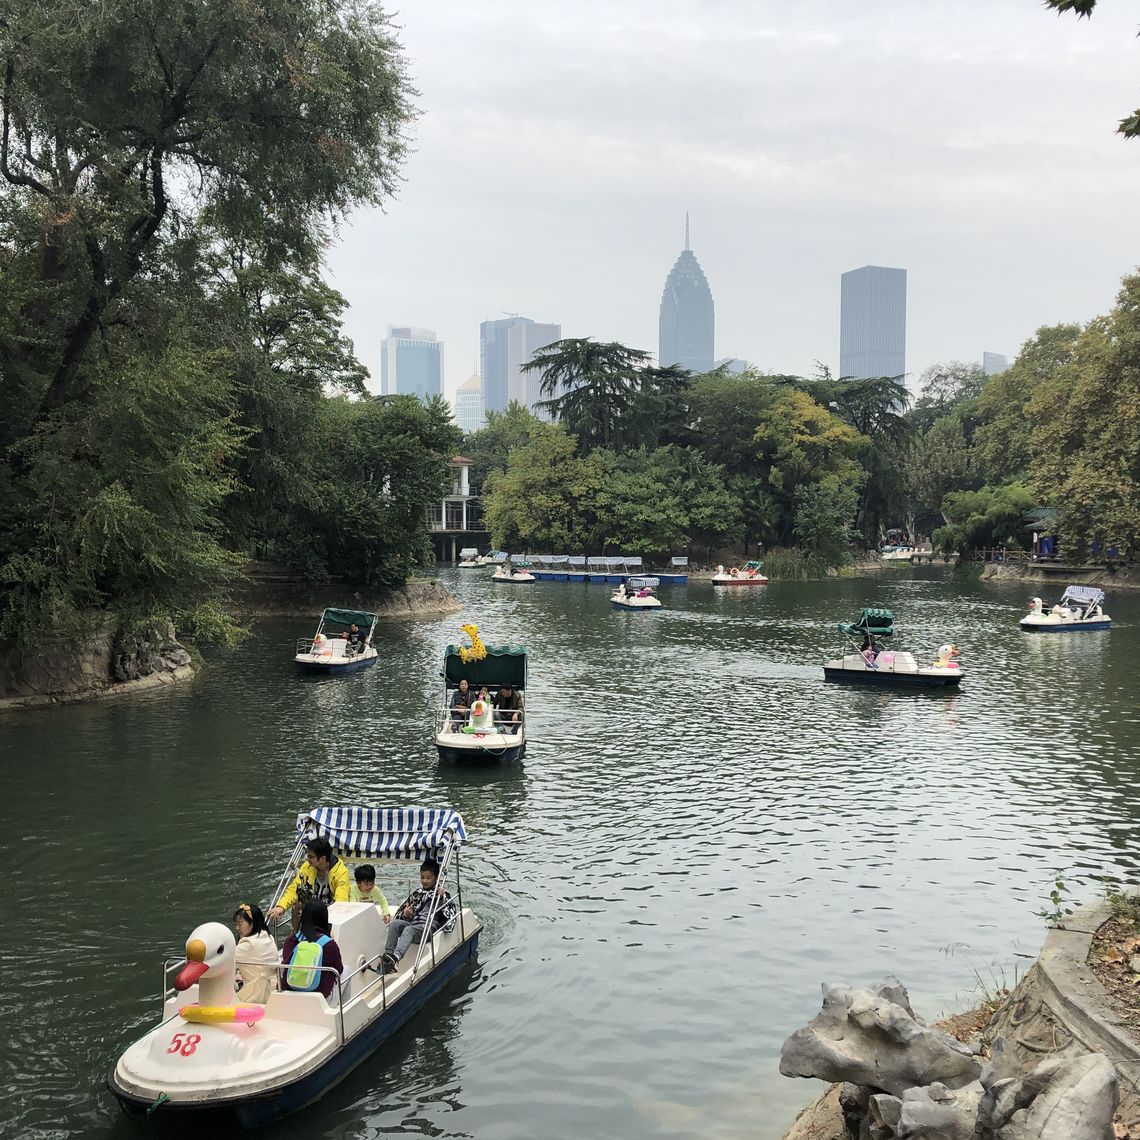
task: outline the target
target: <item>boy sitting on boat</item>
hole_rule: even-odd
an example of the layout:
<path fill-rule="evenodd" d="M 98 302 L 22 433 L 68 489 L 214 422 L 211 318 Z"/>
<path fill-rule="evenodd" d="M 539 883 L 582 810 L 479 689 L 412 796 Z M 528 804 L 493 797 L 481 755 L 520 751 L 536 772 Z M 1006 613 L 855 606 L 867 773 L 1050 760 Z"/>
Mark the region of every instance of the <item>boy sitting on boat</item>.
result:
<path fill-rule="evenodd" d="M 407 950 L 422 938 L 433 901 L 438 897 L 438 906 L 433 919 L 433 934 L 442 929 L 450 929 L 456 918 L 456 909 L 449 892 L 438 886 L 439 864 L 429 857 L 421 864 L 420 873 L 421 887 L 413 891 L 397 909 L 396 916 L 390 924 L 382 961 L 385 973 L 394 973 Z"/>

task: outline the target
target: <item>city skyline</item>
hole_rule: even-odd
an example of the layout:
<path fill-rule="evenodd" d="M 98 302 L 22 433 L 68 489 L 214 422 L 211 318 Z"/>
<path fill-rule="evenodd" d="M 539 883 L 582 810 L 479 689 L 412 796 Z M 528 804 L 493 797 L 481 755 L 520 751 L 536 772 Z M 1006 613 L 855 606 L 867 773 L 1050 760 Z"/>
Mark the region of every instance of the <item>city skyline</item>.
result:
<path fill-rule="evenodd" d="M 729 0 L 696 13 L 679 4 L 630 0 L 619 9 L 591 0 L 566 10 L 493 0 L 477 7 L 444 1 L 401 11 L 399 33 L 421 96 L 399 194 L 380 209 L 359 209 L 342 226 L 328 260 L 330 283 L 349 299 L 346 332 L 374 371 L 376 316 L 429 322 L 449 348 L 447 394 L 467 377 L 481 322 L 511 310 L 561 322 L 564 333 L 656 350 L 661 285 L 676 255 L 678 220 L 690 209 L 696 249 L 716 295 L 717 350 L 777 373 L 813 374 L 817 360 L 838 368 L 838 276 L 863 263 L 907 266 L 909 287 L 908 360 L 911 384 L 931 363 L 979 357 L 983 347 L 1013 356 L 1039 325 L 1089 319 L 1111 308 L 1121 277 L 1139 260 L 1123 229 L 1140 187 L 1140 146 L 1113 133 L 1133 104 L 1138 51 L 1134 15 L 1126 5 L 1099 5 L 1094 20 L 1059 17 L 1038 6 L 963 0 L 908 6 L 904 21 L 886 0 L 759 5 Z"/>
<path fill-rule="evenodd" d="M 432 329 L 403 325 L 389 325 L 387 335 L 381 340 L 380 353 L 381 364 L 378 391 L 380 395 L 409 394 L 424 399 L 444 394 L 444 346 Z"/>
<path fill-rule="evenodd" d="M 658 364 L 663 367 L 677 364 L 699 374 L 711 370 L 715 360 L 715 303 L 708 280 L 690 245 L 690 220 L 686 213 L 684 247 L 666 278 L 659 309 Z"/>

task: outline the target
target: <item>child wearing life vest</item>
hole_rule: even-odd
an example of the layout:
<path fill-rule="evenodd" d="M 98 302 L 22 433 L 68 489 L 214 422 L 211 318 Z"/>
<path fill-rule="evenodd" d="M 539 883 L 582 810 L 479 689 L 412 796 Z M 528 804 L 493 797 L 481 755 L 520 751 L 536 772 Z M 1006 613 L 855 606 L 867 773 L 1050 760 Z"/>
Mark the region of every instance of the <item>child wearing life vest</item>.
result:
<path fill-rule="evenodd" d="M 298 931 L 287 938 L 282 949 L 282 963 L 288 968 L 282 971 L 281 989 L 320 993 L 330 999 L 334 989 L 334 973 L 317 967 L 329 967 L 338 976 L 343 975 L 343 961 L 339 947 L 332 938 L 327 904 L 311 901 L 303 906 Z"/>

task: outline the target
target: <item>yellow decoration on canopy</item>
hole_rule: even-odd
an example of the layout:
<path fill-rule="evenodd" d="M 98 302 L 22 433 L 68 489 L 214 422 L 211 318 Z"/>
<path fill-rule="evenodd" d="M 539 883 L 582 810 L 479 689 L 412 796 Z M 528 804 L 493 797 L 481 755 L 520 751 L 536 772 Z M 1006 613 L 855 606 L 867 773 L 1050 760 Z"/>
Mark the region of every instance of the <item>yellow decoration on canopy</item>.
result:
<path fill-rule="evenodd" d="M 471 641 L 471 646 L 459 646 L 459 654 L 461 661 L 465 663 L 480 660 L 487 656 L 487 651 L 485 646 L 478 634 L 478 627 L 473 623 L 467 623 L 460 627 L 461 631 L 467 634 Z"/>

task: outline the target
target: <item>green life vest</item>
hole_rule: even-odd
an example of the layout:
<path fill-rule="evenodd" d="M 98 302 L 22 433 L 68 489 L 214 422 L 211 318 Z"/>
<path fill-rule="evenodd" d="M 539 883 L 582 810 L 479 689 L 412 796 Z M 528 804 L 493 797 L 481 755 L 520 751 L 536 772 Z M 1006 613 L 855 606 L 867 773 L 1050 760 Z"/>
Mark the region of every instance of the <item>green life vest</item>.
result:
<path fill-rule="evenodd" d="M 314 942 L 306 940 L 302 934 L 297 933 L 297 941 L 286 974 L 286 983 L 290 989 L 309 992 L 317 990 L 322 976 L 318 968 L 323 965 L 323 948 L 331 939 L 326 935 L 322 935 Z"/>

